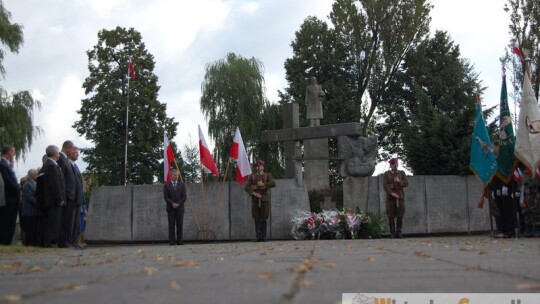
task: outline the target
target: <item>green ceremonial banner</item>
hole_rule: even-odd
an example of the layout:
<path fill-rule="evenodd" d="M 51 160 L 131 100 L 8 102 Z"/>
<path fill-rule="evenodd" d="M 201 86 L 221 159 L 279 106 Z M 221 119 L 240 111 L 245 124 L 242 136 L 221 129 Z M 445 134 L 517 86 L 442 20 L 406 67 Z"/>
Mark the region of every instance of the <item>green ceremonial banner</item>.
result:
<path fill-rule="evenodd" d="M 472 137 L 471 144 L 470 167 L 474 174 L 478 176 L 484 185 L 488 183 L 492 177 L 497 171 L 497 161 L 495 153 L 493 151 L 491 143 L 483 117 L 480 104 L 478 104 L 476 111 L 476 120 Z"/>
<path fill-rule="evenodd" d="M 513 176 L 514 168 L 515 170 L 516 159 L 514 153 L 515 141 L 515 137 L 513 129 L 511 114 L 508 105 L 508 100 L 506 82 L 506 76 L 503 69 L 502 87 L 501 91 L 500 104 L 499 129 L 499 139 L 500 143 L 499 152 L 497 157 L 498 169 L 497 175 L 504 183 L 508 183 Z"/>

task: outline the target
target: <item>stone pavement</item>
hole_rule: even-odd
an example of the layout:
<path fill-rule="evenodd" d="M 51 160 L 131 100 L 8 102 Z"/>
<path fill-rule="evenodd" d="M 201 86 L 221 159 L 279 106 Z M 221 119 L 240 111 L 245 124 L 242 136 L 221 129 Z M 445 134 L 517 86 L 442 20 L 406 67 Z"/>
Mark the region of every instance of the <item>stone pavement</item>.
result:
<path fill-rule="evenodd" d="M 493 240 L 486 236 L 449 236 L 398 239 L 356 240 L 291 241 L 208 243 L 189 243 L 183 246 L 170 246 L 162 244 L 92 246 L 82 251 L 66 249 L 47 249 L 26 253 L 6 253 L 0 249 L 0 303 L 18 302 L 27 303 L 340 303 L 342 293 L 361 293 L 418 292 L 473 293 L 520 292 L 539 293 L 540 304 L 540 239 L 509 239 Z"/>

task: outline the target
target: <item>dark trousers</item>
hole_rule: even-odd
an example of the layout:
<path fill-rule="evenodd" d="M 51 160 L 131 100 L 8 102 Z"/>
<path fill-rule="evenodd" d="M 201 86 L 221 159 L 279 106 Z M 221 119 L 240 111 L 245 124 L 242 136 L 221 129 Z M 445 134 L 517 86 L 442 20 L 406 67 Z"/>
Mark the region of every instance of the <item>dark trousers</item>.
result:
<path fill-rule="evenodd" d="M 51 247 L 54 245 L 59 245 L 59 238 L 61 227 L 62 211 L 64 207 L 55 205 L 56 206 L 46 206 L 46 229 L 44 232 L 44 243 L 43 241 L 45 247 Z"/>
<path fill-rule="evenodd" d="M 18 212 L 18 204 L 9 204 L 0 208 L 0 244 L 7 245 L 11 245 L 16 227 L 16 223 Z"/>
<path fill-rule="evenodd" d="M 38 246 L 39 244 L 39 236 L 38 234 L 40 229 L 39 228 L 39 216 L 22 216 L 21 221 L 22 225 L 24 228 L 26 234 L 26 238 L 25 245 L 30 246 Z"/>
<path fill-rule="evenodd" d="M 184 208 L 183 204 L 181 207 L 167 211 L 168 218 L 169 244 L 183 244 L 183 226 Z"/>
<path fill-rule="evenodd" d="M 255 223 L 256 237 L 257 241 L 266 241 L 267 221 L 270 211 L 270 205 L 269 201 L 260 201 L 260 205 L 258 199 L 252 199 L 252 216 Z"/>
<path fill-rule="evenodd" d="M 510 196 L 496 196 L 495 199 L 500 216 L 501 223 L 500 232 L 510 236 L 512 236 L 515 234 L 516 220 L 516 213 L 515 204 L 513 200 Z"/>
<path fill-rule="evenodd" d="M 61 223 L 61 227 L 59 239 L 59 246 L 65 247 L 75 243 L 77 235 L 79 234 L 80 228 L 80 205 L 78 205 L 73 201 L 68 201 L 66 205 L 62 210 Z"/>

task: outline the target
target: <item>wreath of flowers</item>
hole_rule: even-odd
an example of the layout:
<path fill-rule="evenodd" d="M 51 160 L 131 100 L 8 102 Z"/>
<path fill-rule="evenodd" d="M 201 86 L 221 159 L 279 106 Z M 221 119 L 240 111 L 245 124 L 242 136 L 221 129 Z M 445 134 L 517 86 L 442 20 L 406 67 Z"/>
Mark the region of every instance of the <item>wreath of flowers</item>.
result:
<path fill-rule="evenodd" d="M 361 211 L 357 208 L 356 210 L 348 209 L 337 210 L 337 209 L 324 210 L 318 213 L 313 213 L 305 211 L 298 211 L 291 221 L 291 234 L 293 238 L 297 240 L 316 239 L 347 239 L 370 238 L 380 238 L 383 232 L 382 222 L 379 216 L 374 214 L 367 214 Z"/>

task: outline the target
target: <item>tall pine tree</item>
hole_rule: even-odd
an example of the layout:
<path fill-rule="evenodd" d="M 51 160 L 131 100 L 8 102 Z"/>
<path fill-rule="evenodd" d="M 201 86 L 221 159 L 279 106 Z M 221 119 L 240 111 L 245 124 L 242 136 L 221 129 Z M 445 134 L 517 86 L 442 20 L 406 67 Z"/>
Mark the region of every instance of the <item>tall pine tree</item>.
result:
<path fill-rule="evenodd" d="M 73 125 L 78 133 L 93 143 L 94 147 L 84 149 L 84 159 L 88 164 L 87 171 L 95 177 L 99 185 L 124 185 L 124 163 L 126 120 L 126 108 L 129 89 L 129 111 L 127 167 L 128 171 L 128 184 L 149 184 L 154 182 L 161 173 L 159 161 L 163 154 L 163 133 L 167 132 L 170 139 L 175 137 L 177 123 L 166 116 L 166 105 L 158 101 L 158 78 L 153 72 L 155 65 L 154 58 L 146 49 L 140 33 L 132 28 L 128 29 L 118 27 L 113 30 L 102 29 L 98 34 L 98 42 L 93 49 L 87 51 L 89 74 L 83 84 L 87 98 L 83 99 L 79 113 L 82 118 Z M 136 74 L 136 80 L 128 79 L 128 62 L 131 58 Z"/>

